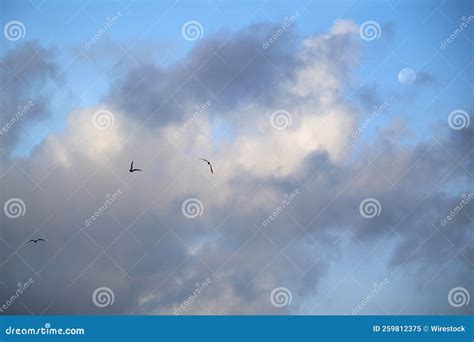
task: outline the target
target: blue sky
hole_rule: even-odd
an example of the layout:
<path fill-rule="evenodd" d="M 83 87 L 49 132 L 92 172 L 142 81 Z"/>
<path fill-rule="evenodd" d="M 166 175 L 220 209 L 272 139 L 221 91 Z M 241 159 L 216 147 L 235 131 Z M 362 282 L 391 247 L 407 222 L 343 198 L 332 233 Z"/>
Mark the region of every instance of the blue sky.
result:
<path fill-rule="evenodd" d="M 289 286 L 296 304 L 283 313 L 312 314 L 349 314 L 377 283 L 390 279 L 384 294 L 363 313 L 380 314 L 458 313 L 446 303 L 446 291 L 457 286 L 472 288 L 472 261 L 472 216 L 463 210 L 446 230 L 439 227 L 440 220 L 456 206 L 472 184 L 472 124 L 456 130 L 447 119 L 454 110 L 462 109 L 466 119 L 472 117 L 473 73 L 473 4 L 469 1 L 140 1 L 98 1 L 0 0 L 1 27 L 18 20 L 25 28 L 23 39 L 1 39 L 0 76 L 7 81 L 0 100 L 1 120 L 11 120 L 19 103 L 39 91 L 38 104 L 0 137 L 7 142 L 0 169 L 3 196 L 24 199 L 28 210 L 24 218 L 1 221 L 0 244 L 0 275 L 15 285 L 18 275 L 45 276 L 28 305 L 41 312 L 53 300 L 52 313 L 96 313 L 87 298 L 94 288 L 107 285 L 117 293 L 117 305 L 107 313 L 169 314 L 205 275 L 213 278 L 213 292 L 202 296 L 203 307 L 189 308 L 192 313 L 217 313 L 229 303 L 228 313 L 282 313 L 267 298 L 273 288 Z M 124 193 L 93 226 L 84 227 L 82 222 L 101 206 L 104 198 L 121 188 Z M 37 252 L 22 249 L 24 237 L 42 233 L 51 248 Z M 301 192 L 265 230 L 260 224 L 296 189 Z M 297 20 L 266 50 L 262 36 L 273 32 L 293 15 Z M 186 40 L 181 28 L 191 20 L 202 26 L 202 38 Z M 380 207 L 377 217 L 364 217 L 360 205 L 364 199 L 374 200 Z M 201 205 L 201 216 L 189 219 L 181 205 L 191 198 Z M 367 39 L 361 29 L 369 22 L 379 27 L 377 39 Z M 272 115 L 285 112 L 291 123 L 279 128 Z M 105 109 L 110 126 L 101 128 L 95 117 Z M 201 157 L 213 160 L 215 176 L 202 167 Z M 213 102 L 197 117 L 190 116 L 195 106 Z M 145 172 L 128 174 L 130 159 Z M 350 135 L 369 119 L 369 123 L 353 141 Z M 19 249 L 23 260 L 19 261 L 8 252 Z M 374 108 L 386 103 L 387 107 L 374 117 Z M 116 18 L 104 34 L 100 33 L 110 18 Z M 75 267 L 60 264 L 73 256 Z M 165 282 L 159 292 L 148 286 Z M 32 54 L 31 46 L 44 54 Z M 71 250 L 62 251 L 72 241 Z M 453 34 L 452 42 L 442 43 Z"/>
<path fill-rule="evenodd" d="M 354 79 L 359 85 L 376 86 L 383 103 L 396 89 L 404 98 L 400 101 L 393 101 L 383 116 L 379 118 L 381 124 L 389 122 L 394 117 L 404 117 L 417 134 L 417 140 L 429 133 L 430 124 L 447 119 L 447 114 L 454 109 L 468 104 L 472 94 L 466 84 L 472 72 L 471 57 L 466 51 L 466 46 L 472 50 L 473 27 L 469 26 L 447 49 L 441 49 L 440 44 L 461 24 L 461 17 L 469 15 L 469 3 L 464 1 L 405 1 L 400 3 L 392 1 L 279 1 L 266 2 L 240 1 L 233 2 L 221 1 L 162 1 L 151 4 L 147 1 L 102 1 L 98 2 L 78 1 L 4 1 L 2 3 L 2 23 L 18 19 L 26 25 L 27 38 L 57 50 L 59 63 L 63 67 L 67 86 L 71 93 L 56 92 L 53 120 L 48 122 L 48 130 L 57 131 L 64 128 L 71 99 L 80 97 L 80 107 L 98 106 L 111 84 L 102 74 L 117 61 L 117 55 L 104 53 L 102 68 L 92 69 L 88 64 L 76 59 L 77 51 L 103 27 L 108 17 L 121 13 L 119 21 L 108 30 L 93 49 L 98 49 L 110 39 L 131 50 L 135 46 L 165 45 L 166 52 L 158 48 L 153 51 L 155 61 L 171 65 L 187 53 L 198 41 L 185 41 L 181 35 L 181 25 L 190 19 L 199 21 L 204 29 L 204 36 L 217 33 L 221 30 L 236 30 L 250 24 L 264 21 L 281 22 L 285 17 L 300 13 L 296 24 L 300 38 L 326 30 L 337 18 L 348 18 L 360 24 L 368 20 L 376 20 L 382 27 L 381 39 L 364 43 L 364 56 L 360 65 L 354 72 Z M 426 76 L 432 87 L 421 87 L 402 85 L 397 80 L 398 71 L 406 67 L 413 69 L 417 74 Z M 47 133 L 44 125 L 38 124 L 30 128 L 31 136 L 25 136 L 14 154 L 23 155 Z M 4 50 L 14 48 L 19 42 L 3 41 Z"/>

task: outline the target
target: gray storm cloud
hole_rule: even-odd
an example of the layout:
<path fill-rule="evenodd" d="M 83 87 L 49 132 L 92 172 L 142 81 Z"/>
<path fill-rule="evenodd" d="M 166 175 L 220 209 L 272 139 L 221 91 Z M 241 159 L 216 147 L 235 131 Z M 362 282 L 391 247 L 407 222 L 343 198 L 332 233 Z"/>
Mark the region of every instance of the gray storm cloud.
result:
<path fill-rule="evenodd" d="M 351 135 L 364 115 L 342 95 L 353 88 L 351 75 L 363 53 L 357 25 L 340 19 L 327 32 L 305 38 L 295 47 L 296 32 L 291 29 L 265 51 L 260 47 L 275 30 L 276 25 L 262 24 L 202 39 L 179 63 L 164 67 L 149 62 L 127 68 L 99 107 L 71 111 L 66 131 L 50 135 L 27 158 L 2 162 L 2 204 L 11 198 L 21 198 L 25 204 L 24 215 L 14 219 L 3 215 L 0 245 L 0 300 L 8 300 L 20 282 L 35 281 L 8 309 L 8 314 L 173 314 L 181 307 L 181 314 L 268 314 L 307 313 L 323 299 L 320 288 L 332 270 L 341 268 L 341 256 L 348 252 L 341 237 L 350 229 L 349 247 L 363 244 L 363 258 L 389 235 L 383 254 L 385 262 L 377 273 L 365 275 L 374 282 L 389 276 L 391 282 L 386 287 L 398 296 L 411 294 L 398 300 L 407 313 L 457 314 L 470 312 L 472 306 L 456 309 L 449 305 L 446 296 L 451 287 L 462 286 L 472 291 L 471 269 L 472 265 L 472 201 L 444 228 L 438 223 L 457 205 L 472 183 L 473 126 L 455 132 L 446 125 L 433 128 L 436 139 L 408 146 L 401 143 L 407 127 L 397 121 L 371 138 L 363 147 L 351 143 Z M 105 286 L 113 291 L 114 303 L 101 309 L 91 300 L 95 289 Z M 373 218 L 362 217 L 358 206 L 365 198 L 376 198 L 382 211 Z M 280 308 L 270 294 L 278 286 L 290 290 L 291 304 Z M 54 68 L 39 61 L 29 71 L 40 81 L 54 74 Z M 219 141 L 216 137 L 219 119 L 232 127 L 228 137 Z M 3 149 L 8 153 L 18 140 L 19 133 L 12 131 Z M 19 85 L 9 108 L 28 97 Z M 33 246 L 24 244 L 30 237 L 44 237 L 48 242 Z M 198 157 L 213 160 L 215 176 Z M 194 199 L 196 213 L 182 206 L 187 199 Z M 131 160 L 144 172 L 130 174 L 128 170 Z M 341 314 L 350 314 L 351 306 L 331 308 Z M 20 49 L 3 56 L 3 62 L 23 53 Z M 391 313 L 396 313 L 401 306 L 387 305 Z M 2 78 L 16 71 L 12 66 Z M 357 267 L 356 259 L 345 266 Z"/>

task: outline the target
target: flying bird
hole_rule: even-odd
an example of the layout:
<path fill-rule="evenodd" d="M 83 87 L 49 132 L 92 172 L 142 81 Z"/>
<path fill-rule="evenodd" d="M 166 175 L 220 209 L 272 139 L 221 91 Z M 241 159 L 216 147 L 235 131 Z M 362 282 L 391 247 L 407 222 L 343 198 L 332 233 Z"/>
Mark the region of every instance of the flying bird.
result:
<path fill-rule="evenodd" d="M 201 158 L 198 159 L 205 161 L 205 163 L 206 161 L 208 165 L 209 165 L 211 173 L 213 174 L 213 169 L 211 164 L 208 160 Z"/>
<path fill-rule="evenodd" d="M 143 171 L 140 169 L 133 168 L 133 164 L 134 162 L 132 161 L 129 172 L 134 173 L 132 172 L 139 171 Z"/>
<path fill-rule="evenodd" d="M 46 241 L 44 239 L 40 238 L 38 239 L 33 239 L 28 241 L 28 243 L 33 242 L 36 244 L 38 241 Z"/>

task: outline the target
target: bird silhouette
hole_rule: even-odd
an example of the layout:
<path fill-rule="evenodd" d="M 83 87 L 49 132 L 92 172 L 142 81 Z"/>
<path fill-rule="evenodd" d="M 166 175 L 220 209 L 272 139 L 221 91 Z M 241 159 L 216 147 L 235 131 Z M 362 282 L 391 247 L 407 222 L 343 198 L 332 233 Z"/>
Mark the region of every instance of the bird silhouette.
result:
<path fill-rule="evenodd" d="M 40 238 L 38 239 L 33 239 L 28 241 L 28 243 L 33 242 L 36 244 L 38 241 L 46 241 L 44 239 Z"/>
<path fill-rule="evenodd" d="M 208 160 L 201 158 L 198 159 L 205 161 L 205 163 L 206 161 L 208 165 L 209 165 L 211 173 L 214 174 L 213 171 L 212 165 L 211 164 Z"/>
<path fill-rule="evenodd" d="M 133 168 L 133 164 L 134 162 L 132 161 L 129 172 L 134 173 L 132 172 L 139 171 L 143 171 L 140 169 Z"/>

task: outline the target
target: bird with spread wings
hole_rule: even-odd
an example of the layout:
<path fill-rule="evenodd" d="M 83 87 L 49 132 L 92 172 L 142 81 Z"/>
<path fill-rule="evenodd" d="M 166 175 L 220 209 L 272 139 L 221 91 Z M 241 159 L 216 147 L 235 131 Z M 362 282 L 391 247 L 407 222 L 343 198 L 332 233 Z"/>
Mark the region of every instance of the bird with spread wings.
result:
<path fill-rule="evenodd" d="M 205 163 L 206 161 L 208 165 L 209 165 L 211 173 L 214 174 L 212 165 L 211 164 L 208 160 L 201 158 L 198 159 L 205 161 Z"/>

